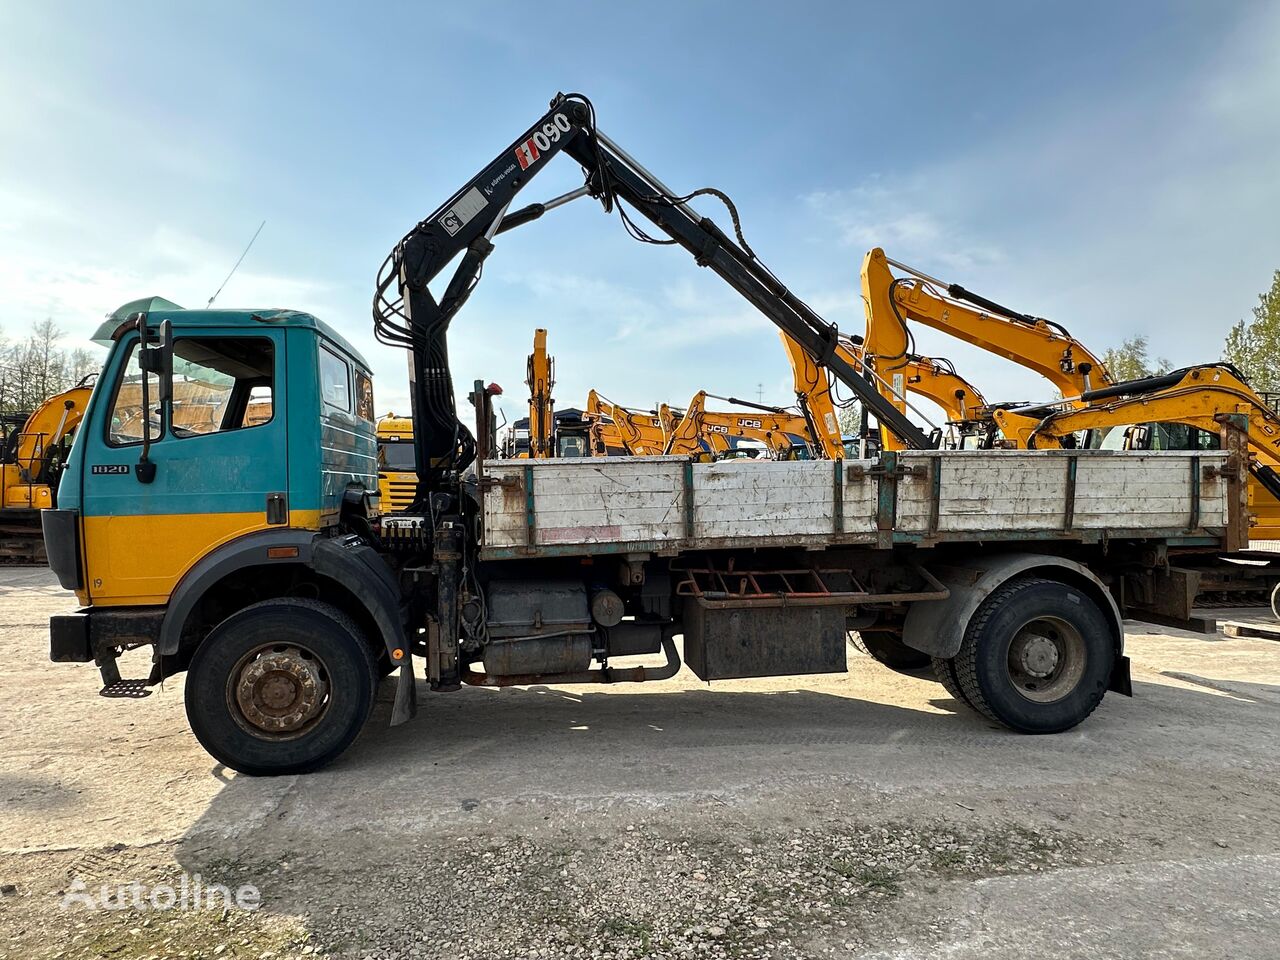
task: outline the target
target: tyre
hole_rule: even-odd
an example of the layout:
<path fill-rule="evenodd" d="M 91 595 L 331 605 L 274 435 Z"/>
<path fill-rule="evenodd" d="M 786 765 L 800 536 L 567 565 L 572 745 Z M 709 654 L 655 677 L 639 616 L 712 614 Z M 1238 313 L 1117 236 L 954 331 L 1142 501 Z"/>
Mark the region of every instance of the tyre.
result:
<path fill-rule="evenodd" d="M 931 663 L 936 679 L 941 683 L 952 698 L 960 703 L 972 707 L 962 689 L 955 671 L 955 664 L 953 659 L 931 658 Z"/>
<path fill-rule="evenodd" d="M 199 742 L 218 762 L 248 775 L 275 775 L 311 772 L 337 757 L 357 737 L 371 710 L 378 677 L 377 661 L 358 625 L 335 606 L 310 599 L 286 598 L 264 601 L 237 612 L 216 626 L 195 652 L 188 671 L 185 699 L 189 724 Z"/>
<path fill-rule="evenodd" d="M 1088 717 L 1102 700 L 1114 664 L 1115 650 L 1111 625 L 1096 603 L 1078 589 L 1060 582 L 1025 576 L 1002 585 L 981 605 L 971 621 L 953 663 L 957 681 L 966 701 L 982 714 L 1018 732 L 1037 734 L 1060 732 L 1072 728 Z"/>
<path fill-rule="evenodd" d="M 928 666 L 930 662 L 930 656 L 905 645 L 899 637 L 890 631 L 854 631 L 851 635 L 852 641 L 857 648 L 891 669 L 901 672 L 915 671 Z"/>
<path fill-rule="evenodd" d="M 1271 608 L 1274 616 L 1280 620 L 1280 583 L 1277 583 L 1271 594 Z"/>

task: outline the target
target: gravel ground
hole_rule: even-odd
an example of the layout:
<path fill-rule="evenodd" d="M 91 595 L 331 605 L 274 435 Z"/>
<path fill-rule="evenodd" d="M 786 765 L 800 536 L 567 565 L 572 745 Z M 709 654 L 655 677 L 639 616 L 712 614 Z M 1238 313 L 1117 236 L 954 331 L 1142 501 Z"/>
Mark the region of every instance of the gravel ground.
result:
<path fill-rule="evenodd" d="M 185 730 L 179 681 L 137 702 L 100 699 L 92 667 L 46 662 L 45 617 L 68 602 L 44 570 L 0 570 L 0 653 L 9 665 L 0 695 L 0 958 L 422 958 L 1015 957 L 1273 957 L 1280 934 L 1280 804 L 1274 786 L 1280 754 L 1280 647 L 1266 641 L 1211 638 L 1133 624 L 1128 631 L 1137 698 L 1112 697 L 1078 730 L 1050 738 L 1019 738 L 959 708 L 932 681 L 896 675 L 852 653 L 849 675 L 704 685 L 686 673 L 655 687 L 475 689 L 424 700 L 415 723 L 387 728 L 391 687 L 383 687 L 376 716 L 353 749 L 332 768 L 310 777 L 252 780 L 215 766 Z M 181 883 L 255 888 L 260 908 L 133 909 L 130 898 Z M 116 909 L 63 908 L 68 894 L 101 896 L 105 884 Z"/>

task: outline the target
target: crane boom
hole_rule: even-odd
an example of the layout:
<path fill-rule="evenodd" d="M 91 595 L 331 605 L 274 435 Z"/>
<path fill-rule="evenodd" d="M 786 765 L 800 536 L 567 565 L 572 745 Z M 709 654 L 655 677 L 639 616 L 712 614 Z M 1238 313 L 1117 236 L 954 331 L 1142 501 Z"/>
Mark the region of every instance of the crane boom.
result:
<path fill-rule="evenodd" d="M 881 423 L 910 448 L 929 448 L 929 438 L 880 394 L 868 378 L 836 354 L 839 333 L 793 293 L 752 253 L 738 230 L 736 241 L 688 205 L 692 195 L 680 198 L 597 128 L 592 105 L 581 94 L 556 95 L 548 112 L 396 245 L 378 276 L 374 304 L 375 332 L 381 341 L 411 349 L 411 390 L 421 494 L 441 485 L 446 474 L 457 475 L 475 459 L 475 441 L 457 416 L 447 345 L 448 325 L 474 289 L 497 234 L 528 222 L 576 196 L 593 195 L 609 212 L 616 207 L 636 236 L 642 236 L 626 211 L 637 211 L 796 340 L 808 355 L 824 364 L 864 402 Z M 548 203 L 533 205 L 508 213 L 516 194 L 562 150 L 579 163 L 587 176 L 584 187 Z M 428 285 L 458 256 L 458 265 L 438 297 Z"/>

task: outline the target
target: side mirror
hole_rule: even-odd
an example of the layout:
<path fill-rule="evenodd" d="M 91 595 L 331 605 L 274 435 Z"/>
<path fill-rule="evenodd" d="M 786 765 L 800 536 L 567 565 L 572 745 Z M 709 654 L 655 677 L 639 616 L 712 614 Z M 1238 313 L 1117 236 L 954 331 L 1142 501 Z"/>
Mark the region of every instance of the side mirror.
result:
<path fill-rule="evenodd" d="M 149 459 L 151 436 L 151 399 L 149 395 L 150 374 L 155 374 L 157 379 L 157 394 L 156 401 L 162 408 L 161 414 L 163 423 L 163 408 L 172 398 L 173 340 L 170 320 L 161 321 L 158 332 L 158 342 L 153 345 L 151 330 L 147 327 L 145 314 L 138 314 L 137 321 L 139 336 L 138 359 L 140 369 L 143 373 L 141 385 L 143 416 L 143 440 L 139 460 L 135 467 L 135 474 L 139 482 L 150 484 L 156 476 L 156 464 Z"/>
<path fill-rule="evenodd" d="M 164 404 L 169 402 L 172 396 L 173 360 L 173 338 L 171 321 L 166 319 L 159 323 L 157 341 L 153 346 L 151 342 L 151 330 L 142 325 L 140 329 L 141 336 L 139 360 L 141 369 L 146 373 L 155 373 L 158 381 L 158 390 L 157 403 Z"/>

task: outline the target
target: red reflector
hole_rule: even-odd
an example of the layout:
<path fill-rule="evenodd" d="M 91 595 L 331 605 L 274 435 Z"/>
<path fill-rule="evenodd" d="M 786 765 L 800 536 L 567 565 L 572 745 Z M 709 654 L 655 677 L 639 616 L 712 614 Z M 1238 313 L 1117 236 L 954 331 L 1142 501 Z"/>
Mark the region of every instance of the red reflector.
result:
<path fill-rule="evenodd" d="M 267 550 L 267 556 L 271 559 L 296 558 L 299 556 L 299 548 L 295 546 L 282 546 L 280 547 L 269 547 Z"/>

